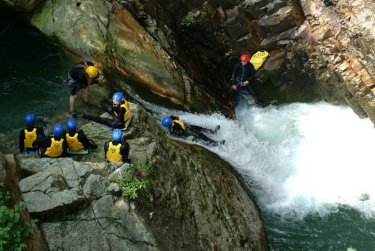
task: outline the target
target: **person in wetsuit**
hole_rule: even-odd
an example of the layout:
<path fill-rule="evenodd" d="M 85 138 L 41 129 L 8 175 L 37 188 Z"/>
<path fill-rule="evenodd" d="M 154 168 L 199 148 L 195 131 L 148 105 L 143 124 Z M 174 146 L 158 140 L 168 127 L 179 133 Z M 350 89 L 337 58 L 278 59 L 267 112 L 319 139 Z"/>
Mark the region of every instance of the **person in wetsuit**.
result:
<path fill-rule="evenodd" d="M 66 131 L 65 136 L 67 144 L 67 149 L 71 152 L 78 152 L 82 150 L 88 150 L 90 146 L 90 142 L 89 140 L 84 133 L 83 130 L 77 129 L 77 127 L 76 120 L 72 118 L 66 120 Z"/>
<path fill-rule="evenodd" d="M 99 72 L 92 62 L 87 61 L 85 62 L 81 62 L 72 68 L 68 73 L 67 82 L 69 86 L 70 94 L 69 102 L 70 108 L 69 113 L 75 118 L 78 116 L 74 109 L 75 107 L 75 102 L 76 96 L 78 91 L 81 90 L 82 97 L 86 105 L 89 101 L 88 90 L 88 86 L 97 83 L 103 79 L 103 76 L 99 74 Z"/>
<path fill-rule="evenodd" d="M 112 128 L 114 128 L 123 129 L 128 121 L 130 122 L 131 116 L 130 106 L 129 102 L 124 99 L 124 96 L 122 92 L 115 92 L 112 98 L 112 101 L 113 105 L 111 109 L 105 110 L 109 113 L 114 117 L 113 119 L 105 118 L 83 114 L 82 113 L 82 118 L 88 119 L 98 123 L 106 125 Z"/>
<path fill-rule="evenodd" d="M 33 146 L 38 146 L 39 148 L 39 153 L 40 157 L 49 157 L 56 158 L 65 155 L 67 147 L 67 145 L 66 141 L 64 137 L 64 131 L 63 126 L 59 123 L 57 123 L 53 125 L 53 134 L 49 136 L 46 136 L 35 141 L 34 140 Z"/>
<path fill-rule="evenodd" d="M 253 65 L 249 62 L 250 58 L 251 57 L 247 54 L 242 54 L 240 58 L 240 62 L 237 62 L 234 66 L 231 79 L 232 83 L 231 88 L 233 89 L 234 93 L 234 103 L 237 104 L 239 91 L 243 90 L 247 92 L 253 97 L 256 104 L 258 104 L 259 100 L 253 88 L 253 87 L 255 80 L 255 70 Z"/>
<path fill-rule="evenodd" d="M 38 151 L 38 147 L 37 145 L 33 146 L 34 141 L 41 138 L 45 136 L 44 132 L 42 127 L 35 127 L 36 119 L 36 117 L 34 113 L 29 113 L 25 115 L 24 120 L 26 127 L 20 131 L 19 136 L 19 147 L 20 153 L 30 154 L 39 152 Z"/>
<path fill-rule="evenodd" d="M 180 137 L 184 137 L 193 136 L 193 140 L 195 140 L 199 139 L 203 141 L 207 144 L 213 146 L 217 146 L 220 142 L 220 144 L 224 144 L 226 140 L 219 141 L 215 141 L 206 136 L 204 133 L 216 133 L 220 128 L 219 124 L 215 129 L 209 129 L 201 127 L 196 125 L 192 125 L 184 122 L 185 121 L 180 120 L 178 116 L 168 116 L 163 118 L 162 118 L 161 122 L 162 126 L 168 128 L 170 133 L 175 136 Z"/>
<path fill-rule="evenodd" d="M 130 159 L 128 158 L 129 154 L 130 147 L 123 137 L 123 133 L 122 130 L 118 129 L 114 129 L 112 132 L 112 140 L 105 142 L 104 147 L 105 159 L 110 162 L 113 163 L 120 163 L 118 162 L 130 163 Z"/>

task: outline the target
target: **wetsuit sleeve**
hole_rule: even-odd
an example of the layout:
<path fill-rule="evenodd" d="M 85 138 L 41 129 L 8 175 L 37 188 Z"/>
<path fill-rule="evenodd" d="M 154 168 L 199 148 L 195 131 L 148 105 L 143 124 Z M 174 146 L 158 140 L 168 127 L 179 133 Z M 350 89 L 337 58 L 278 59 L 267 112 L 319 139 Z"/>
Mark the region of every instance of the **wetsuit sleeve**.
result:
<path fill-rule="evenodd" d="M 21 154 L 24 150 L 24 141 L 25 135 L 24 130 L 23 128 L 20 132 L 19 137 L 19 148 Z"/>
<path fill-rule="evenodd" d="M 119 122 L 124 123 L 124 118 L 126 111 L 126 109 L 122 107 L 120 107 L 119 110 L 117 118 Z"/>
<path fill-rule="evenodd" d="M 232 73 L 232 75 L 231 80 L 232 84 L 236 84 L 236 77 L 238 73 L 239 67 L 238 63 L 237 62 L 234 66 Z"/>
<path fill-rule="evenodd" d="M 42 127 L 37 127 L 37 133 L 36 131 L 37 135 L 37 138 L 41 138 L 45 136 L 44 131 Z"/>
<path fill-rule="evenodd" d="M 128 159 L 130 147 L 128 143 L 123 141 L 122 143 L 121 141 L 121 145 L 120 152 L 122 156 L 122 161 L 125 162 L 129 162 L 129 159 Z"/>
<path fill-rule="evenodd" d="M 65 137 L 64 136 L 63 146 L 62 144 L 63 150 L 62 156 L 66 156 L 67 155 L 67 151 L 66 153 L 68 146 L 67 141 Z"/>
<path fill-rule="evenodd" d="M 43 147 L 45 151 L 45 148 L 49 147 L 51 144 L 51 138 L 50 136 L 46 136 L 41 138 L 33 142 L 33 146 L 36 147 L 36 146 Z"/>
<path fill-rule="evenodd" d="M 82 130 L 78 131 L 78 139 L 81 143 L 82 142 L 83 145 L 85 149 L 88 149 L 90 145 L 90 143 L 88 139 Z"/>
<path fill-rule="evenodd" d="M 104 145 L 104 155 L 106 156 L 104 156 L 107 161 L 107 153 L 109 145 L 109 143 L 107 140 Z"/>

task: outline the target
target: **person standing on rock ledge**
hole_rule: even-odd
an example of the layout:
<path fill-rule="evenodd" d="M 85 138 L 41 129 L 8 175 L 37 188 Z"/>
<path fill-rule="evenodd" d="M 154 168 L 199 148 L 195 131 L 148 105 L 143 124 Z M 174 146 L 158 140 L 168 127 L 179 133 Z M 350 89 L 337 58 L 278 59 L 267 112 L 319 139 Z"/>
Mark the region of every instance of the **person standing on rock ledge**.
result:
<path fill-rule="evenodd" d="M 237 62 L 234 66 L 231 79 L 232 83 L 231 87 L 235 93 L 234 96 L 234 104 L 237 104 L 238 99 L 239 91 L 243 90 L 247 92 L 253 97 L 256 104 L 260 103 L 259 102 L 258 97 L 257 97 L 253 88 L 254 83 L 255 79 L 255 71 L 254 67 L 250 62 L 250 55 L 248 54 L 242 54 L 240 57 L 240 62 Z"/>
<path fill-rule="evenodd" d="M 100 75 L 98 70 L 92 62 L 86 61 L 85 62 L 81 62 L 72 68 L 68 73 L 67 82 L 69 86 L 70 92 L 69 104 L 70 108 L 69 112 L 72 117 L 75 118 L 77 117 L 77 113 L 75 111 L 75 102 L 76 96 L 78 91 L 81 90 L 81 94 L 83 99 L 87 105 L 89 101 L 88 90 L 88 86 L 99 82 L 104 79 L 103 75 Z"/>
<path fill-rule="evenodd" d="M 123 133 L 122 130 L 118 129 L 114 129 L 112 132 L 112 140 L 105 142 L 104 147 L 105 159 L 110 162 L 113 163 L 118 163 L 122 162 L 126 163 L 130 163 L 130 159 L 128 158 L 130 147 L 123 137 Z"/>

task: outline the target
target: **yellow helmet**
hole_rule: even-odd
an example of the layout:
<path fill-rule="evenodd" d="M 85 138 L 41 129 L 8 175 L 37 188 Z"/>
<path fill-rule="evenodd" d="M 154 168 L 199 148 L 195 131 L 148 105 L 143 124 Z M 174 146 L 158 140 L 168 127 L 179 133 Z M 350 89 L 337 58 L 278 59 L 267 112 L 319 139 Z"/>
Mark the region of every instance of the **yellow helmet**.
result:
<path fill-rule="evenodd" d="M 87 67 L 86 67 L 85 71 L 89 77 L 94 78 L 98 75 L 98 71 L 96 67 L 94 66 L 89 66 Z"/>

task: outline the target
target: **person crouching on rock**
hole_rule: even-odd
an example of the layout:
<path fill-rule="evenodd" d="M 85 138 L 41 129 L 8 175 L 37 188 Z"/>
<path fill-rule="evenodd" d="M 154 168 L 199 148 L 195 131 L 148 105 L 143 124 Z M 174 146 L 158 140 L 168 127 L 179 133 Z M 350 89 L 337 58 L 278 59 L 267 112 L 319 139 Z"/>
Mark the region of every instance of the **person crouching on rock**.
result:
<path fill-rule="evenodd" d="M 77 92 L 81 89 L 83 101 L 88 105 L 89 99 L 88 90 L 88 86 L 92 85 L 101 81 L 105 78 L 100 74 L 98 70 L 93 63 L 88 61 L 83 61 L 85 62 L 81 62 L 71 69 L 68 73 L 67 84 L 68 82 L 70 93 L 69 104 L 70 108 L 69 112 L 73 118 L 77 118 L 77 114 L 75 111 L 75 103 Z"/>
<path fill-rule="evenodd" d="M 104 147 L 105 159 L 110 162 L 113 163 L 120 163 L 118 162 L 130 163 L 130 159 L 128 158 L 130 147 L 123 137 L 123 133 L 122 130 L 118 129 L 114 129 L 112 132 L 112 140 L 106 141 Z"/>
<path fill-rule="evenodd" d="M 66 132 L 65 136 L 67 143 L 67 153 L 74 154 L 88 154 L 89 149 L 90 145 L 90 141 L 89 140 L 84 133 L 83 130 L 77 129 L 77 124 L 75 119 L 71 118 L 66 120 Z"/>
<path fill-rule="evenodd" d="M 67 144 L 66 141 L 63 136 L 64 136 L 64 131 L 63 126 L 59 123 L 57 123 L 53 125 L 53 134 L 49 136 L 44 137 L 35 141 L 32 146 L 39 146 L 39 153 L 40 157 L 52 157 L 54 158 L 63 156 L 65 153 L 67 148 Z"/>
<path fill-rule="evenodd" d="M 29 154 L 37 154 L 38 152 L 38 145 L 33 145 L 34 141 L 44 137 L 44 132 L 42 127 L 35 127 L 36 119 L 36 117 L 34 113 L 29 113 L 25 115 L 24 120 L 26 127 L 20 131 L 19 136 L 19 147 L 20 153 Z"/>
<path fill-rule="evenodd" d="M 212 146 L 216 146 L 219 144 L 224 144 L 226 140 L 219 141 L 215 141 L 206 136 L 203 132 L 210 133 L 215 133 L 220 129 L 220 125 L 216 126 L 216 128 L 214 129 L 209 129 L 194 125 L 188 124 L 178 118 L 180 117 L 174 116 L 166 116 L 168 117 L 164 117 L 161 121 L 162 126 L 163 126 L 169 129 L 169 132 L 173 135 L 178 137 L 182 137 L 193 136 L 193 140 L 195 140 L 199 139 L 205 142 L 207 145 Z"/>
<path fill-rule="evenodd" d="M 93 116 L 85 114 L 82 114 L 82 118 L 88 119 L 98 123 L 106 125 L 112 128 L 125 129 L 126 129 L 129 123 L 130 123 L 131 117 L 130 105 L 128 101 L 126 101 L 122 92 L 115 92 L 112 98 L 112 103 L 113 105 L 111 109 L 105 109 L 105 111 L 112 115 L 114 118 L 112 119 Z"/>

